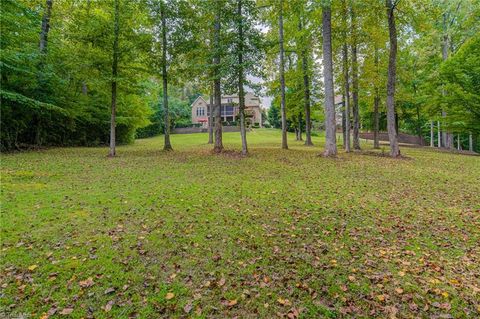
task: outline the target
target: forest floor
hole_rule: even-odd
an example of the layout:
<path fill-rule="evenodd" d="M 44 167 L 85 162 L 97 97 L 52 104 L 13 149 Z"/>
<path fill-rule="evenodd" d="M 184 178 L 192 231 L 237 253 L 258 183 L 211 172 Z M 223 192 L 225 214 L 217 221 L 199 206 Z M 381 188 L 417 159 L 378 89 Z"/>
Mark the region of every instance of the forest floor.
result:
<path fill-rule="evenodd" d="M 324 138 L 314 137 L 315 147 L 306 147 L 289 136 L 290 150 L 280 150 L 280 132 L 273 130 L 257 130 L 248 134 L 251 156 L 239 157 L 240 142 L 239 133 L 225 133 L 224 142 L 229 152 L 213 156 L 205 134 L 172 135 L 174 152 L 162 152 L 163 137 L 139 140 L 132 145 L 118 147 L 118 158 L 106 158 L 107 148 L 60 148 L 1 156 L 1 199 L 0 318 L 49 318 L 183 318 L 373 318 L 472 318 L 480 316 L 480 157 L 439 152 L 428 148 L 402 148 L 407 158 L 397 160 L 374 155 L 370 144 L 363 144 L 364 153 L 340 153 L 336 160 L 319 157 Z"/>

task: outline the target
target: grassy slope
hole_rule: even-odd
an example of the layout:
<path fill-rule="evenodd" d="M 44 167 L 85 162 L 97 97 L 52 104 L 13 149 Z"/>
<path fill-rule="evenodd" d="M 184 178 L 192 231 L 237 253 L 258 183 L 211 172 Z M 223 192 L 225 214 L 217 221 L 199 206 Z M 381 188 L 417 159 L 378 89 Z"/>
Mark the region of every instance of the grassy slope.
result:
<path fill-rule="evenodd" d="M 210 317 L 271 318 L 280 314 L 294 316 L 299 312 L 301 318 L 336 317 L 384 317 L 395 314 L 399 317 L 450 315 L 456 318 L 479 316 L 480 310 L 480 199 L 480 158 L 442 153 L 425 149 L 403 149 L 407 160 L 343 153 L 335 160 L 318 157 L 323 139 L 314 138 L 315 148 L 307 148 L 290 138 L 291 151 L 279 150 L 280 133 L 272 130 L 258 130 L 248 135 L 252 155 L 242 159 L 234 153 L 212 156 L 204 134 L 173 136 L 174 153 L 163 153 L 161 137 L 137 141 L 134 145 L 119 147 L 118 158 L 108 159 L 106 148 L 67 148 L 2 156 L 2 211 L 1 222 L 2 254 L 0 263 L 1 309 L 8 314 L 31 313 L 38 317 L 50 310 L 54 317 L 73 308 L 72 318 L 93 316 L 97 318 Z M 239 133 L 229 133 L 224 136 L 226 148 L 239 149 Z M 80 282 L 90 278 L 94 281 L 92 287 L 81 287 Z M 115 292 L 104 294 L 108 288 L 115 288 Z M 169 291 L 175 295 L 167 300 Z"/>

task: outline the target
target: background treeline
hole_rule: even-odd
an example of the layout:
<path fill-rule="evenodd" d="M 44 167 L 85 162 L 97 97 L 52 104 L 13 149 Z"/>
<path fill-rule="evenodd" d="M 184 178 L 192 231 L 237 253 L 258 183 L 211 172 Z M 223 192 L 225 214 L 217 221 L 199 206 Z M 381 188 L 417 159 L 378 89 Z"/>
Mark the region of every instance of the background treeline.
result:
<path fill-rule="evenodd" d="M 422 0 L 418 1 L 394 1 L 398 44 L 395 109 L 398 131 L 420 136 L 430 145 L 433 127 L 433 145 L 438 146 L 438 126 L 441 132 L 441 147 L 458 148 L 458 140 L 462 149 L 470 149 L 470 140 L 473 139 L 473 149 L 480 150 L 480 96 L 479 91 L 480 67 L 480 4 L 477 0 L 445 1 Z M 335 95 L 349 101 L 350 111 L 349 117 L 353 131 L 353 139 L 355 144 L 355 125 L 359 126 L 359 131 L 386 131 L 386 90 L 389 56 L 389 33 L 385 1 L 373 0 L 358 1 L 350 0 L 331 1 L 334 78 L 335 82 Z M 283 2 L 283 25 L 285 37 L 287 126 L 290 131 L 305 131 L 305 114 L 303 106 L 303 90 L 302 55 L 307 55 L 310 80 L 310 97 L 312 101 L 312 121 L 320 127 L 324 124 L 323 101 L 322 66 L 317 63 L 322 55 L 321 11 L 325 2 L 319 1 L 288 0 Z M 281 128 L 281 119 L 277 49 L 271 46 L 266 64 L 270 80 L 269 84 L 270 92 L 275 98 L 268 114 L 268 123 L 274 127 Z M 265 0 L 263 4 L 272 3 L 277 5 L 274 10 L 277 14 L 267 15 L 265 19 L 270 27 L 266 36 L 272 44 L 278 38 L 278 2 Z M 345 107 L 337 106 L 338 115 L 342 110 L 345 119 Z"/>
<path fill-rule="evenodd" d="M 145 137 L 167 132 L 172 127 L 190 125 L 190 103 L 200 94 L 211 96 L 216 94 L 237 93 L 245 86 L 258 90 L 251 76 L 264 79 L 266 92 L 274 98 L 266 126 L 282 127 L 281 95 L 285 92 L 285 113 L 287 130 L 296 131 L 299 140 L 311 121 L 314 129 L 322 127 L 324 120 L 324 103 L 322 53 L 322 11 L 326 1 L 283 0 L 134 0 L 2 0 L 1 5 L 1 91 L 1 150 L 9 150 L 35 146 L 62 145 L 96 145 L 109 143 L 113 86 L 115 82 L 116 118 L 116 138 L 118 143 L 129 143 L 136 137 Z M 477 0 L 445 1 L 419 0 L 395 1 L 398 47 L 395 110 L 398 130 L 423 137 L 429 143 L 449 148 L 480 149 L 480 44 L 479 27 L 480 6 Z M 355 146 L 359 131 L 384 131 L 386 127 L 386 88 L 389 53 L 389 34 L 385 1 L 375 0 L 331 0 L 333 63 L 335 93 L 349 103 L 349 112 L 340 106 L 339 111 L 348 116 Z M 279 15 L 282 19 L 282 46 L 279 45 Z M 282 73 L 279 67 L 279 51 L 284 59 Z M 118 72 L 112 70 L 116 56 Z M 116 37 L 118 48 L 113 48 Z M 283 72 L 284 86 L 280 80 Z"/>

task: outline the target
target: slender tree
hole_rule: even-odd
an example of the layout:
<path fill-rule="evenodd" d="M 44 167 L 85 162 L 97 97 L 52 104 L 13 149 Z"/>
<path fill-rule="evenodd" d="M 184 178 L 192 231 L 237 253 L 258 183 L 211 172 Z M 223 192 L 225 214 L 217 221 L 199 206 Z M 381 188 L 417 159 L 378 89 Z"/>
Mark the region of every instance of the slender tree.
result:
<path fill-rule="evenodd" d="M 352 44 L 351 48 L 352 52 L 352 85 L 353 115 L 353 148 L 356 150 L 360 150 L 360 140 L 359 135 L 360 125 L 359 104 L 358 95 L 359 91 L 358 74 L 357 45 L 357 34 L 356 13 L 353 4 L 350 12 L 351 14 L 352 40 Z"/>
<path fill-rule="evenodd" d="M 374 111 L 373 109 L 374 116 L 374 146 L 375 150 L 380 148 L 379 139 L 379 109 L 380 99 L 379 88 L 377 83 L 377 79 L 375 79 L 374 84 Z M 379 58 L 378 47 L 379 46 L 375 45 L 374 52 L 374 64 L 376 77 L 378 78 L 379 74 Z"/>
<path fill-rule="evenodd" d="M 323 51 L 324 80 L 325 92 L 325 126 L 326 136 L 325 149 L 323 155 L 327 157 L 333 157 L 337 155 L 336 136 L 335 108 L 334 103 L 333 71 L 332 51 L 331 28 L 331 5 L 329 1 L 325 1 L 322 11 L 322 19 Z"/>
<path fill-rule="evenodd" d="M 305 132 L 306 136 L 305 143 L 306 146 L 314 146 L 311 137 L 311 107 L 310 88 L 309 65 L 309 60 L 307 48 L 306 48 L 305 43 L 301 51 L 302 70 L 303 78 L 304 105 L 305 121 Z M 302 31 L 303 29 L 302 17 L 300 17 L 299 24 L 299 31 Z M 301 128 L 301 117 L 299 122 L 299 128 Z M 300 136 L 301 139 L 301 133 Z"/>
<path fill-rule="evenodd" d="M 391 157 L 400 157 L 400 152 L 397 135 L 395 109 L 395 93 L 396 71 L 397 47 L 397 35 L 395 19 L 395 10 L 399 0 L 386 0 L 389 34 L 389 42 L 390 46 L 388 71 L 387 90 L 387 124 L 390 146 L 390 153 Z"/>
<path fill-rule="evenodd" d="M 349 74 L 348 51 L 348 41 L 347 36 L 348 24 L 348 20 L 347 8 L 345 0 L 342 0 L 342 16 L 343 32 L 342 59 L 343 75 L 344 97 L 344 120 L 345 126 L 344 143 L 344 147 L 346 152 L 351 152 L 350 139 L 350 131 L 351 127 L 350 116 L 350 91 Z"/>
<path fill-rule="evenodd" d="M 112 157 L 116 156 L 116 117 L 117 95 L 117 87 L 118 65 L 118 58 L 119 52 L 118 48 L 119 44 L 119 0 L 114 0 L 114 36 L 113 49 L 112 70 L 111 93 L 111 111 L 110 134 L 110 143 L 109 156 Z"/>
<path fill-rule="evenodd" d="M 245 104 L 244 81 L 244 68 L 243 63 L 244 49 L 244 45 L 243 20 L 242 4 L 242 0 L 237 0 L 237 11 L 238 33 L 238 50 L 237 54 L 238 62 L 238 82 L 239 104 L 240 125 L 240 129 L 242 145 L 242 154 L 247 155 L 248 151 L 246 135 L 245 116 Z"/>
<path fill-rule="evenodd" d="M 210 92 L 209 102 L 210 101 L 208 108 L 208 129 L 209 133 L 208 144 L 213 144 L 213 133 L 214 123 L 213 125 L 214 117 L 214 111 L 213 113 L 214 105 L 214 87 L 212 83 L 211 87 Z"/>
<path fill-rule="evenodd" d="M 279 70 L 280 76 L 281 104 L 281 112 L 282 134 L 282 149 L 288 149 L 287 138 L 286 106 L 285 87 L 285 73 L 284 50 L 283 13 L 283 0 L 280 0 L 279 9 L 279 48 L 280 72 Z"/>
<path fill-rule="evenodd" d="M 214 153 L 219 153 L 223 151 L 222 132 L 221 105 L 221 84 L 220 47 L 221 15 L 221 4 L 218 0 L 215 7 L 214 28 L 214 39 L 213 43 L 214 47 L 214 55 L 213 60 L 214 70 L 214 102 L 215 126 L 214 130 L 215 134 Z"/>
<path fill-rule="evenodd" d="M 169 151 L 173 150 L 170 140 L 170 117 L 168 103 L 168 84 L 167 61 L 167 36 L 166 15 L 165 4 L 163 0 L 162 0 L 160 4 L 160 10 L 162 30 L 161 34 L 162 36 L 162 70 L 163 92 L 163 97 L 164 119 L 164 150 Z"/>

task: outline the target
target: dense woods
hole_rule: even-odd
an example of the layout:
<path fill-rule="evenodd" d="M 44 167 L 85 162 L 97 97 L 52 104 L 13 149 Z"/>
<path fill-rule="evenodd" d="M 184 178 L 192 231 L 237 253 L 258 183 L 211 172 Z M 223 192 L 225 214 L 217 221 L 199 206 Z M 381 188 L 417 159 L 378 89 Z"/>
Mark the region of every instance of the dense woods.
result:
<path fill-rule="evenodd" d="M 478 151 L 480 147 L 480 45 L 479 24 L 480 6 L 476 0 L 451 1 L 369 0 L 365 1 L 245 0 L 202 1 L 198 0 L 107 0 L 103 1 L 3 0 L 1 6 L 1 147 L 3 151 L 55 145 L 110 145 L 110 155 L 115 156 L 115 144 L 132 142 L 135 138 L 164 134 L 166 150 L 173 149 L 168 135 L 173 127 L 190 125 L 190 103 L 200 94 L 210 96 L 214 105 L 210 116 L 220 113 L 221 94 L 239 94 L 242 153 L 248 153 L 243 96 L 248 89 L 274 97 L 264 125 L 282 128 L 282 148 L 288 148 L 286 131 L 295 131 L 297 139 L 311 145 L 311 134 L 325 129 L 327 140 L 326 155 L 336 155 L 336 131 L 343 131 L 341 142 L 346 151 L 360 148 L 359 133 L 368 131 L 374 133 L 374 146 L 379 147 L 379 131 L 388 132 L 391 156 L 400 156 L 397 137 L 400 131 L 424 138 L 427 145 Z M 217 115 L 210 139 L 216 151 L 222 151 L 222 121 Z M 338 104 L 336 96 L 343 97 Z"/>

